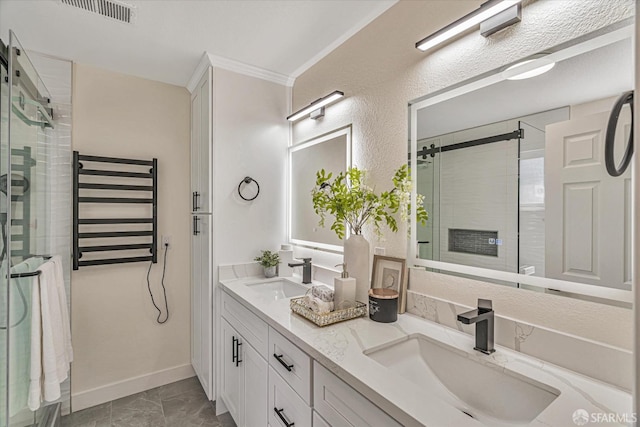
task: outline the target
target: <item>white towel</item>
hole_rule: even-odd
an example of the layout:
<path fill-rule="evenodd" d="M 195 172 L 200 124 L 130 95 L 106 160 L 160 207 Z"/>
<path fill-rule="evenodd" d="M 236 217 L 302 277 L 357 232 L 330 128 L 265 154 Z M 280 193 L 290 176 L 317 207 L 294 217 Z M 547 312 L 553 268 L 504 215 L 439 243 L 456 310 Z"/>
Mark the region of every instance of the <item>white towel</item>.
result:
<path fill-rule="evenodd" d="M 28 406 L 33 411 L 38 409 L 42 401 L 54 401 L 60 397 L 60 384 L 68 377 L 69 365 L 73 358 L 66 297 L 60 257 L 55 257 L 39 266 L 40 275 L 34 279 L 34 289 L 32 293 L 31 353 L 31 368 Z"/>
<path fill-rule="evenodd" d="M 306 306 L 312 311 L 319 314 L 325 314 L 330 312 L 334 310 L 334 305 L 333 301 L 329 302 L 322 301 L 321 299 L 314 297 L 310 295 L 306 295 L 303 301 Z"/>
<path fill-rule="evenodd" d="M 312 296 L 321 300 L 325 302 L 333 302 L 334 296 L 334 290 L 326 286 L 322 285 L 313 285 L 312 288 Z"/>

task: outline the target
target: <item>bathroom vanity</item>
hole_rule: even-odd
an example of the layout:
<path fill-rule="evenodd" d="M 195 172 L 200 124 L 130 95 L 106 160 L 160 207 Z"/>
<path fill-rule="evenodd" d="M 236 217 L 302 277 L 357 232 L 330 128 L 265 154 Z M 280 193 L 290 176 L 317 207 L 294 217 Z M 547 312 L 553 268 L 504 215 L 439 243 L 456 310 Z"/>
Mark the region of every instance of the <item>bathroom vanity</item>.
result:
<path fill-rule="evenodd" d="M 219 395 L 239 426 L 348 426 L 352 425 L 391 426 L 453 425 L 458 426 L 506 426 L 510 425 L 559 426 L 571 425 L 574 412 L 581 409 L 590 414 L 631 414 L 631 395 L 611 386 L 499 346 L 494 354 L 486 355 L 473 350 L 474 337 L 409 314 L 400 315 L 396 323 L 384 324 L 361 318 L 321 328 L 292 313 L 289 308 L 289 298 L 306 293 L 307 288 L 296 276 L 290 280 L 279 278 L 240 277 L 221 281 L 222 367 Z"/>

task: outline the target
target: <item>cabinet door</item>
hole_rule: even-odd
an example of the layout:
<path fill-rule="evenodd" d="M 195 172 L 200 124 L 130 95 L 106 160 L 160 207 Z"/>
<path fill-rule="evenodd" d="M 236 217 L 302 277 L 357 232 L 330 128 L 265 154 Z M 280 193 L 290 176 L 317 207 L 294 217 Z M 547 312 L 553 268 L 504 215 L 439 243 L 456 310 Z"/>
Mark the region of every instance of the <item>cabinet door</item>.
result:
<path fill-rule="evenodd" d="M 192 245 L 192 287 L 191 291 L 192 299 L 192 365 L 209 399 L 214 400 L 213 387 L 215 383 L 213 376 L 214 368 L 213 353 L 213 293 L 211 255 L 212 250 L 211 221 L 211 215 L 193 215 L 191 239 Z"/>
<path fill-rule="evenodd" d="M 192 215 L 191 244 L 191 339 L 191 360 L 194 370 L 202 382 L 201 375 L 203 370 L 202 345 L 201 337 L 203 328 L 201 307 L 200 300 L 203 284 L 202 271 L 202 258 L 200 248 L 202 239 L 199 235 L 195 235 L 196 222 L 200 219 Z"/>
<path fill-rule="evenodd" d="M 226 320 L 222 319 L 222 366 L 220 383 L 221 385 L 221 396 L 231 416 L 239 427 L 244 425 L 239 417 L 241 413 L 241 396 L 243 376 L 243 371 L 242 362 L 236 362 L 238 352 L 242 361 L 242 349 L 238 350 L 237 339 L 242 343 L 242 338 Z"/>
<path fill-rule="evenodd" d="M 244 421 L 243 425 L 248 427 L 257 426 L 263 426 L 267 425 L 268 412 L 267 409 L 268 398 L 267 394 L 268 388 L 268 364 L 257 352 L 250 344 L 246 343 L 242 345 L 242 353 L 240 365 L 244 367 L 243 389 L 244 393 L 243 414 L 241 417 Z"/>
<path fill-rule="evenodd" d="M 199 178 L 200 174 L 199 167 L 200 167 L 199 158 L 201 141 L 201 121 L 202 117 L 201 112 L 201 98 L 199 88 L 200 84 L 191 95 L 191 122 L 190 169 L 191 201 L 190 212 L 197 212 L 196 207 L 196 196 L 200 191 L 200 182 Z"/>
<path fill-rule="evenodd" d="M 192 94 L 191 103 L 191 211 L 195 213 L 206 213 L 211 212 L 211 189 L 212 183 L 211 166 L 212 160 L 211 156 L 212 132 L 212 70 L 210 67 L 204 74 Z"/>

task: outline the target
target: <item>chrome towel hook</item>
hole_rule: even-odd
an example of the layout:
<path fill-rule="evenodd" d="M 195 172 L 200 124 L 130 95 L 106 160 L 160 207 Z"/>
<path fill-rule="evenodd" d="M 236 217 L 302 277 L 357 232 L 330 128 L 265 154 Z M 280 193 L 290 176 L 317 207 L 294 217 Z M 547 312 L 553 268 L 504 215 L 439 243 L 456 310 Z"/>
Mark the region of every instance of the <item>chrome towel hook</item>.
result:
<path fill-rule="evenodd" d="M 633 142 L 633 103 L 634 91 L 629 91 L 622 94 L 615 103 L 611 113 L 607 127 L 605 139 L 605 163 L 607 171 L 611 176 L 616 177 L 624 173 L 630 162 L 634 151 Z M 621 162 L 619 166 L 615 166 L 614 152 L 614 148 L 616 129 L 622 107 L 628 103 L 631 110 L 631 129 L 628 142 Z"/>
<path fill-rule="evenodd" d="M 241 198 L 246 201 L 250 201 L 255 200 L 258 196 L 260 192 L 260 187 L 257 181 L 252 178 L 248 176 L 241 180 L 241 181 L 238 186 L 238 193 Z M 243 184 L 247 185 L 252 183 L 251 182 L 255 183 L 257 190 L 256 194 L 252 197 L 246 197 L 242 194 Z"/>

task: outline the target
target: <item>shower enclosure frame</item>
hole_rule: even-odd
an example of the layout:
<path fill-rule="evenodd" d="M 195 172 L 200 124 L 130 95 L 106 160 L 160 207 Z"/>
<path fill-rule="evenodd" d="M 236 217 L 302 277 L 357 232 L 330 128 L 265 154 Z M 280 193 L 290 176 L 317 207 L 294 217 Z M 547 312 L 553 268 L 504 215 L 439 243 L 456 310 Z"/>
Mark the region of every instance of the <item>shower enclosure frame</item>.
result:
<path fill-rule="evenodd" d="M 38 145 L 42 136 L 48 142 L 49 135 L 40 132 L 31 140 L 25 140 L 24 147 L 12 148 L 13 138 L 12 120 L 18 119 L 29 127 L 53 128 L 53 109 L 50 105 L 51 100 L 47 89 L 35 68 L 24 52 L 14 33 L 10 30 L 8 47 L 0 39 L 0 66 L 7 75 L 0 84 L 6 88 L 7 95 L 6 103 L 0 101 L 0 113 L 6 111 L 6 129 L 1 131 L 0 163 L 2 170 L 6 172 L 6 187 L 2 191 L 6 196 L 6 218 L 3 242 L 5 250 L 6 272 L 10 271 L 13 257 L 33 258 L 31 242 L 31 199 L 34 192 L 33 185 L 22 194 L 12 194 L 12 188 L 15 184 L 14 173 L 20 174 L 24 182 L 33 182 L 31 170 L 37 163 L 32 156 L 31 144 Z M 39 271 L 30 271 L 26 273 L 13 274 L 3 274 L 2 280 L 6 280 L 6 292 L 3 299 L 6 305 L 3 309 L 4 318 L 0 320 L 0 324 L 6 324 L 6 332 L 5 347 L 0 349 L 4 354 L 2 358 L 6 373 L 0 380 L 6 395 L 0 405 L 0 427 L 29 425 L 38 426 L 54 426 L 59 422 L 61 411 L 60 401 L 43 405 L 36 411 L 28 412 L 25 406 L 17 413 L 22 413 L 25 418 L 13 419 L 15 414 L 11 406 L 12 370 L 11 366 L 13 354 L 12 319 L 13 287 L 23 285 L 12 280 L 22 277 L 36 276 Z M 13 219 L 12 204 L 20 203 L 20 215 Z M 27 113 L 28 109 L 35 111 L 35 116 L 31 119 Z M 12 250 L 12 243 L 21 242 L 21 246 Z M 22 229 L 19 233 L 13 231 L 15 227 Z M 13 160 L 14 157 L 20 160 L 16 164 Z M 24 55 L 22 62 L 17 59 Z M 36 77 L 35 83 L 31 77 Z M 17 90 L 18 96 L 13 92 Z M 27 310 L 27 305 L 22 309 Z"/>

